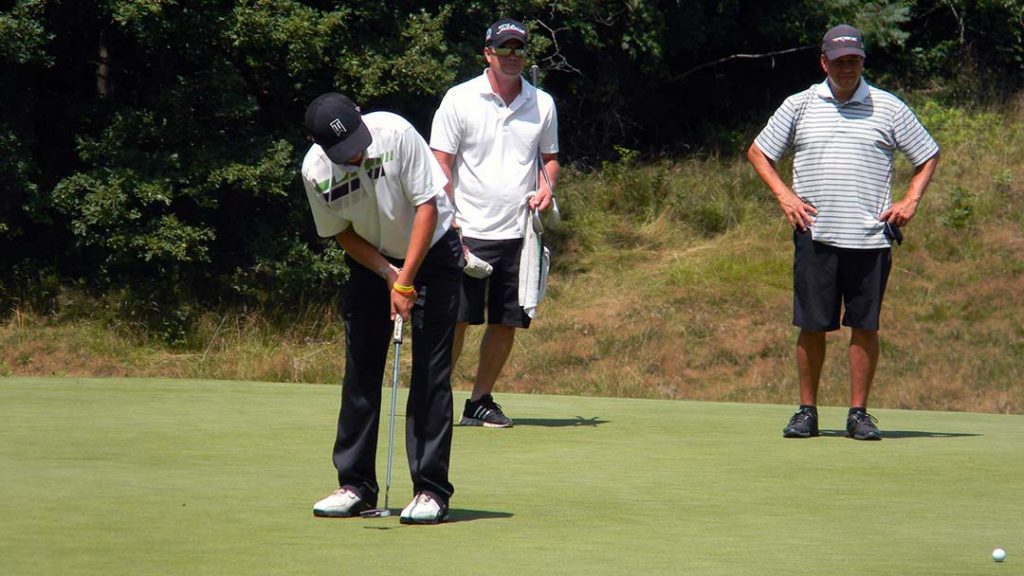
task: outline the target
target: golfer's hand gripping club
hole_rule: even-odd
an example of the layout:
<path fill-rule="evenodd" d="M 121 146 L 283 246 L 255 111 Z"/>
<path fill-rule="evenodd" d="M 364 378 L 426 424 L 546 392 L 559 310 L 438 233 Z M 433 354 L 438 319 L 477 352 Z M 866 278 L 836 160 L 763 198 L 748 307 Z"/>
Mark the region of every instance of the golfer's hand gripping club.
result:
<path fill-rule="evenodd" d="M 411 313 L 414 303 L 419 296 L 414 288 L 411 292 L 401 292 L 394 288 L 394 283 L 392 287 L 390 294 L 391 306 L 391 314 L 393 318 L 398 318 L 402 317 L 407 318 Z"/>

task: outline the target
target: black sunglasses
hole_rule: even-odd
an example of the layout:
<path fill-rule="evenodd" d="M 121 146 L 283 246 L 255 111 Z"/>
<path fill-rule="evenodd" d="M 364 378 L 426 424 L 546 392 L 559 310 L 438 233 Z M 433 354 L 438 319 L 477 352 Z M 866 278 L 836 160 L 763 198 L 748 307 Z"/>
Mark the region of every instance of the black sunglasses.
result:
<path fill-rule="evenodd" d="M 524 47 L 520 48 L 500 47 L 496 47 L 491 50 L 498 56 L 503 57 L 512 56 L 521 57 L 525 57 L 527 53 L 527 49 Z"/>

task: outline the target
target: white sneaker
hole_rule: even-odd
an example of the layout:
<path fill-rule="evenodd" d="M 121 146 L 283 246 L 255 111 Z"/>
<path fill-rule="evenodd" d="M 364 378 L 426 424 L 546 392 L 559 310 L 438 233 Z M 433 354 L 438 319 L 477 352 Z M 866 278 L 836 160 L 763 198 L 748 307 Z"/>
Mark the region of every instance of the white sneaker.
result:
<path fill-rule="evenodd" d="M 428 492 L 420 492 L 414 498 L 401 512 L 400 523 L 405 524 L 436 524 L 445 521 L 448 516 L 448 509 L 447 505 L 441 502 Z"/>
<path fill-rule="evenodd" d="M 313 515 L 319 517 L 349 517 L 358 516 L 362 511 L 372 508 L 369 504 L 364 501 L 355 493 L 350 489 L 342 487 L 317 502 L 313 506 Z"/>

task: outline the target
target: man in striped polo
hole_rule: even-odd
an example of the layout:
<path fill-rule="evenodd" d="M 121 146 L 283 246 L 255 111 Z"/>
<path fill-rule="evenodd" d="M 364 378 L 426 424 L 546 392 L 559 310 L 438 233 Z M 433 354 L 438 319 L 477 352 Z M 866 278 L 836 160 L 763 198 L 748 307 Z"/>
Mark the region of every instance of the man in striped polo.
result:
<path fill-rule="evenodd" d="M 890 270 L 892 241 L 900 241 L 899 228 L 911 220 L 935 170 L 940 148 L 913 113 L 900 99 L 865 82 L 862 77 L 865 55 L 862 34 L 853 26 L 841 25 L 830 29 L 823 38 L 820 65 L 827 76 L 826 80 L 786 99 L 748 149 L 748 160 L 777 199 L 794 232 L 794 325 L 800 328 L 796 352 L 801 405 L 782 432 L 785 438 L 804 438 L 818 435 L 817 394 L 826 348 L 826 333 L 840 328 L 840 309 L 845 306 L 841 324 L 851 328 L 849 351 L 851 398 L 846 435 L 859 440 L 881 440 L 881 433 L 865 409 L 879 356 L 879 313 Z M 895 151 L 900 150 L 916 168 L 905 196 L 894 204 L 891 196 Z M 775 166 L 789 147 L 794 149 L 792 189 L 782 180 Z"/>

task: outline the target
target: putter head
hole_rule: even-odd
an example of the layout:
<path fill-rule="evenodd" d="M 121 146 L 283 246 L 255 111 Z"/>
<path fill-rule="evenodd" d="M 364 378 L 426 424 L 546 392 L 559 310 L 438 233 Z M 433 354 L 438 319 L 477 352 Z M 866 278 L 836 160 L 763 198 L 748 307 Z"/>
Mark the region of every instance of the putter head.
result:
<path fill-rule="evenodd" d="M 360 517 L 371 518 L 376 518 L 387 517 L 391 515 L 390 509 L 385 508 L 373 508 L 375 509 L 366 510 L 360 513 Z"/>

